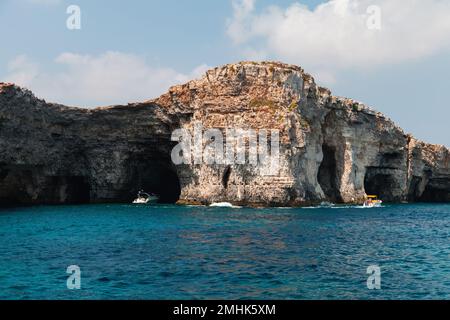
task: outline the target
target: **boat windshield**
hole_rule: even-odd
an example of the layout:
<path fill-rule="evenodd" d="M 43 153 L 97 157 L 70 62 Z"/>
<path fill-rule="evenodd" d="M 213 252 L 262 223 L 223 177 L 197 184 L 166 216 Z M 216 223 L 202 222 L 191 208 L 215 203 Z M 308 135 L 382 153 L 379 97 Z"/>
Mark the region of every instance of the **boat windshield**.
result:
<path fill-rule="evenodd" d="M 138 193 L 138 197 L 141 198 L 149 198 L 150 196 L 149 194 L 142 191 L 141 191 Z"/>

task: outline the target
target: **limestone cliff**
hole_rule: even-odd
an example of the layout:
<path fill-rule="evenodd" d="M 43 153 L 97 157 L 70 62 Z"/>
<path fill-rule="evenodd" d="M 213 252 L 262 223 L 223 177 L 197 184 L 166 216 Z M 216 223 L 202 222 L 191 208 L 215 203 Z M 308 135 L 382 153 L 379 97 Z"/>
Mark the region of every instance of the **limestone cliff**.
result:
<path fill-rule="evenodd" d="M 162 202 L 204 203 L 225 201 L 243 205 L 266 206 L 295 206 L 327 201 L 348 203 L 361 201 L 369 194 L 378 194 L 384 201 L 450 201 L 450 151 L 446 147 L 423 143 L 406 134 L 386 117 L 353 100 L 334 97 L 328 89 L 318 87 L 311 76 L 298 67 L 274 62 L 244 62 L 216 68 L 207 72 L 203 78 L 170 89 L 168 93 L 156 99 L 142 103 L 93 109 L 71 108 L 45 102 L 34 97 L 31 92 L 9 84 L 0 84 L 0 201 L 5 204 L 114 202 L 129 202 L 140 188 L 160 194 Z M 227 128 L 254 129 L 275 129 L 280 131 L 280 170 L 276 176 L 261 175 L 259 169 L 247 164 L 216 165 L 196 164 L 174 165 L 169 156 L 176 143 L 171 141 L 171 133 L 180 127 L 191 130 L 196 122 L 201 122 L 204 128 L 220 129 L 225 132 Z"/>

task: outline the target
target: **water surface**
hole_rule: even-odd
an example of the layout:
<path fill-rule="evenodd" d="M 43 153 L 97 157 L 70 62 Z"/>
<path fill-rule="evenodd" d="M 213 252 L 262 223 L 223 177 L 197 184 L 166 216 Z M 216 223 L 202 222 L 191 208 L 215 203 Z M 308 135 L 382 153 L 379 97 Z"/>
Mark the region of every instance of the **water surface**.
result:
<path fill-rule="evenodd" d="M 382 208 L 366 209 L 348 207 L 330 208 L 276 209 L 240 209 L 162 206 L 106 205 L 39 207 L 0 210 L 0 299 L 450 299 L 450 205 L 419 204 L 415 205 L 395 205 Z M 382 289 L 373 291 L 367 288 L 367 267 L 378 264 L 382 271 Z M 78 265 L 81 269 L 81 290 L 68 290 L 66 268 L 71 265 Z"/>

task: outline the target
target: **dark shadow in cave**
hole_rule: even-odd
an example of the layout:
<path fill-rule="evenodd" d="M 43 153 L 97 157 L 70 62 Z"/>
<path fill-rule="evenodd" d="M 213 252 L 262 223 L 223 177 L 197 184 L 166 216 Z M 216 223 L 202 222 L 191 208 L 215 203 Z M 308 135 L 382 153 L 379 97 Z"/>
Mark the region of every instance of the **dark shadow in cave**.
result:
<path fill-rule="evenodd" d="M 228 166 L 225 171 L 222 179 L 222 183 L 225 189 L 229 188 L 228 187 L 228 185 L 231 173 L 232 170 L 230 166 Z"/>
<path fill-rule="evenodd" d="M 449 189 L 444 189 L 433 186 L 429 183 L 426 187 L 422 195 L 416 200 L 419 202 L 446 202 L 450 201 L 450 193 Z"/>
<path fill-rule="evenodd" d="M 38 204 L 85 204 L 90 202 L 90 185 L 87 179 L 82 176 L 47 176 L 38 168 L 19 166 L 11 166 L 0 170 L 0 206 L 14 206 Z"/>
<path fill-rule="evenodd" d="M 398 200 L 393 197 L 392 192 L 397 186 L 397 183 L 394 175 L 390 174 L 384 173 L 378 168 L 367 168 L 364 183 L 365 191 L 367 195 L 377 195 L 381 200 L 389 202 Z"/>
<path fill-rule="evenodd" d="M 408 189 L 407 200 L 410 202 L 414 202 L 419 201 L 420 196 L 421 198 L 421 193 L 420 186 L 423 178 L 415 176 L 411 178 L 410 184 Z"/>
<path fill-rule="evenodd" d="M 323 191 L 327 197 L 329 201 L 336 202 L 341 202 L 342 200 L 339 192 L 337 176 L 337 169 L 336 152 L 335 148 L 327 145 L 323 145 L 322 149 L 323 153 L 323 160 L 319 168 L 318 176 L 318 180 L 321 187 Z"/>
<path fill-rule="evenodd" d="M 88 204 L 90 201 L 90 185 L 85 177 L 79 176 L 70 176 L 68 177 L 56 177 L 57 181 L 56 186 L 57 186 L 61 183 L 67 186 L 67 190 L 66 191 L 68 196 L 66 202 L 70 204 Z"/>
<path fill-rule="evenodd" d="M 170 164 L 170 160 L 166 161 L 162 160 L 155 160 L 151 159 L 146 161 L 137 161 L 133 163 L 131 167 L 132 173 L 130 176 L 132 177 L 131 182 L 133 184 L 130 188 L 132 192 L 127 200 L 130 201 L 135 198 L 139 189 L 149 193 L 153 193 L 159 196 L 159 203 L 168 204 L 174 204 L 179 200 L 181 192 L 181 188 L 179 179 L 175 169 Z"/>

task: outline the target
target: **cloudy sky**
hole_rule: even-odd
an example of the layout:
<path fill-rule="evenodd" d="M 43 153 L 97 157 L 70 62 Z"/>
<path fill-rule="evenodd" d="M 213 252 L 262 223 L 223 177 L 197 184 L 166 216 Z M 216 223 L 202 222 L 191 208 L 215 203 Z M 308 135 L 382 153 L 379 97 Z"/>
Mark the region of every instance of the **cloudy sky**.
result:
<path fill-rule="evenodd" d="M 276 60 L 300 65 L 313 75 L 319 84 L 330 88 L 336 95 L 350 97 L 363 102 L 386 114 L 406 130 L 421 139 L 450 146 L 449 110 L 450 38 L 450 0 L 278 0 L 193 0 L 189 1 L 167 0 L 0 0 L 0 29 L 2 33 L 2 45 L 0 51 L 0 81 L 15 82 L 30 89 L 46 100 L 79 106 L 90 107 L 150 99 L 166 91 L 169 86 L 200 76 L 209 67 L 244 60 Z M 78 5 L 81 10 L 81 30 L 68 30 L 66 22 L 70 15 L 66 12 L 69 5 Z"/>

